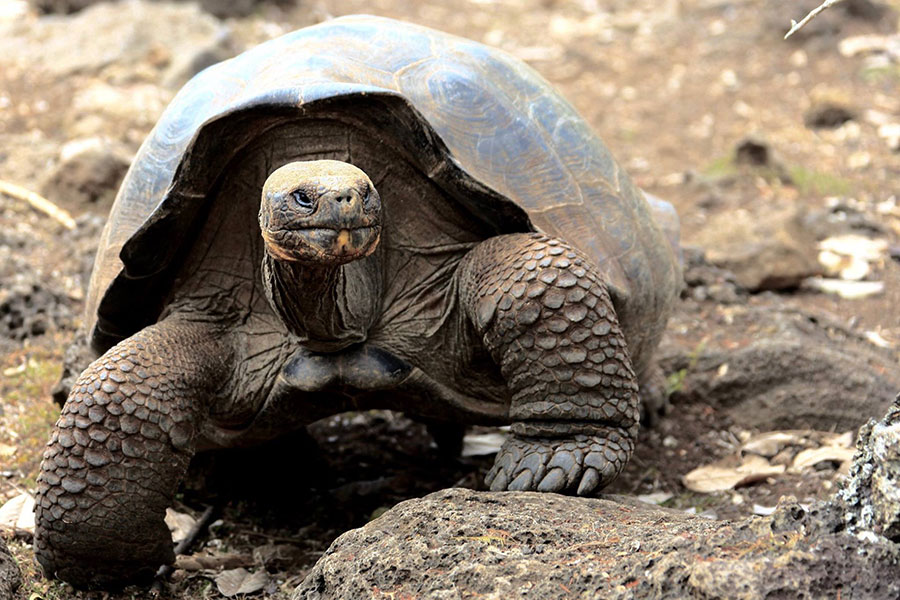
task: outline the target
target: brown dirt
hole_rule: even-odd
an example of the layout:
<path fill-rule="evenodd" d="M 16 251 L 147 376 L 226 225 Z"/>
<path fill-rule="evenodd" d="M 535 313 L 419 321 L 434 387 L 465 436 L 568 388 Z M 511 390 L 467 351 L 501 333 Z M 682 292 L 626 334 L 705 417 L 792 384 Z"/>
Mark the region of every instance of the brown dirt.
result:
<path fill-rule="evenodd" d="M 874 110 L 900 121 L 900 70 L 895 66 L 870 69 L 861 57 L 841 57 L 836 43 L 851 35 L 898 30 L 895 14 L 874 21 L 833 9 L 807 33 L 787 42 L 780 39 L 791 18 L 798 19 L 810 3 L 736 0 L 494 0 L 403 2 L 396 0 L 322 0 L 292 7 L 262 6 L 254 16 L 231 21 L 241 41 L 262 40 L 279 26 L 286 31 L 332 16 L 365 12 L 409 20 L 487 42 L 528 60 L 580 110 L 642 187 L 674 202 L 682 218 L 684 243 L 689 246 L 713 216 L 797 203 L 839 222 L 878 229 L 895 247 L 900 241 L 900 210 L 884 208 L 894 193 L 900 162 L 865 115 Z M 286 478 L 283 464 L 268 472 L 261 454 L 218 458 L 219 467 L 208 466 L 206 492 L 184 491 L 178 508 L 199 514 L 207 502 L 223 503 L 217 522 L 195 547 L 196 554 L 233 553 L 271 571 L 266 597 L 286 598 L 326 547 L 341 531 L 360 525 L 396 502 L 452 485 L 479 489 L 490 460 L 441 458 L 422 426 L 390 413 L 339 416 L 315 427 L 321 461 L 312 460 L 305 440 L 290 440 L 304 450 L 296 472 Z M 75 330 L 100 219 L 85 208 L 76 231 L 68 232 L 14 200 L 0 196 L 0 314 L 0 359 L 0 443 L 18 448 L 13 456 L 0 456 L 0 502 L 34 486 L 40 451 L 56 416 L 49 394 L 66 341 Z M 610 491 L 630 494 L 673 493 L 666 506 L 728 517 L 751 515 L 754 505 L 774 506 L 781 496 L 793 495 L 803 502 L 832 494 L 838 474 L 832 466 L 785 475 L 730 492 L 702 495 L 685 490 L 680 477 L 693 468 L 735 453 L 748 432 L 719 406 L 682 389 L 673 398 L 674 410 L 655 427 L 642 430 L 636 455 Z M 47 90 L 33 74 L 0 69 L 0 134 L 9 134 L 0 150 L 0 175 L 38 190 L 45 166 L 27 158 L 44 146 L 59 147 L 67 140 L 64 99 L 91 82 L 83 77 L 67 78 Z M 900 263 L 888 259 L 874 265 L 873 278 L 887 281 L 886 293 L 863 300 L 848 300 L 807 291 L 740 295 L 736 304 L 767 310 L 823 314 L 857 333 L 876 331 L 892 344 L 893 364 L 900 339 Z M 666 344 L 686 354 L 712 338 L 722 347 L 742 348 L 767 332 L 733 326 L 728 302 L 686 299 L 673 319 Z M 27 574 L 20 598 L 143 598 L 140 589 L 116 594 L 77 593 L 37 576 L 26 541 L 13 540 L 10 546 Z M 764 170 L 733 167 L 728 158 L 748 135 L 764 139 L 788 179 Z M 162 598 L 217 598 L 213 571 L 176 571 Z M 804 124 L 810 109 L 827 101 L 843 106 L 855 119 L 835 129 L 811 129 Z M 110 120 L 109 133 L 133 149 L 150 127 Z M 290 560 L 266 560 L 260 547 L 283 546 Z M 141 78 L 124 76 L 114 85 L 130 86 Z M 867 164 L 849 161 L 863 152 Z"/>

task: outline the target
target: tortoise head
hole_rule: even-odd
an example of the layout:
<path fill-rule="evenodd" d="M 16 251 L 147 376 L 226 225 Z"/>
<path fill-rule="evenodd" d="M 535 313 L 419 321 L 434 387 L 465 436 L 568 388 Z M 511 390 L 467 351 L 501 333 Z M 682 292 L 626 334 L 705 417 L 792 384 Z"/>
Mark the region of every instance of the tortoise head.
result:
<path fill-rule="evenodd" d="M 336 266 L 371 255 L 380 240 L 382 209 L 381 200 L 370 179 L 363 171 L 347 163 L 329 160 L 289 162 L 270 174 L 263 187 L 259 221 L 266 250 L 273 259 L 289 262 L 313 263 L 323 266 Z"/>

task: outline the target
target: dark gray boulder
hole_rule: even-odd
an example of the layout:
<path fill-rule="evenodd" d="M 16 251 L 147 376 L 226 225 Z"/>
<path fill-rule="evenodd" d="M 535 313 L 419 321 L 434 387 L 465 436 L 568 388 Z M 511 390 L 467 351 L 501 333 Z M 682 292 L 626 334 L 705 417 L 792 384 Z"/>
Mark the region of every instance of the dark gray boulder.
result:
<path fill-rule="evenodd" d="M 900 598 L 900 414 L 900 396 L 880 422 L 869 421 L 860 431 L 854 462 L 848 478 L 832 500 L 805 507 L 786 497 L 772 515 L 736 521 L 712 520 L 645 504 L 620 495 L 591 499 L 532 493 L 487 493 L 453 488 L 401 503 L 360 529 L 349 531 L 336 540 L 295 592 L 292 600 L 338 600 L 381 594 L 392 597 L 462 598 L 467 597 L 500 598 L 747 598 L 809 599 L 818 598 Z"/>
<path fill-rule="evenodd" d="M 401 503 L 374 521 L 337 539 L 295 592 L 293 600 L 356 599 L 378 593 L 388 597 L 467 598 L 689 598 L 832 598 L 838 589 L 844 598 L 887 598 L 900 596 L 897 546 L 881 536 L 856 536 L 842 531 L 842 517 L 836 505 L 824 505 L 809 512 L 796 503 L 784 502 L 772 516 L 733 522 L 711 520 L 644 504 L 621 496 L 589 499 L 532 493 L 486 493 L 460 489 L 450 489 Z"/>
<path fill-rule="evenodd" d="M 900 387 L 896 351 L 877 347 L 860 332 L 823 313 L 817 314 L 785 307 L 737 305 L 726 309 L 699 308 L 695 311 L 683 310 L 675 315 L 671 329 L 691 332 L 696 321 L 703 320 L 707 324 L 720 320 L 722 325 L 711 330 L 713 334 L 698 342 L 688 336 L 669 335 L 660 348 L 660 361 L 664 372 L 671 374 L 670 381 L 675 393 L 672 402 L 703 402 L 721 409 L 743 427 L 764 430 L 804 428 L 844 431 L 860 427 L 868 418 L 884 414 Z"/>

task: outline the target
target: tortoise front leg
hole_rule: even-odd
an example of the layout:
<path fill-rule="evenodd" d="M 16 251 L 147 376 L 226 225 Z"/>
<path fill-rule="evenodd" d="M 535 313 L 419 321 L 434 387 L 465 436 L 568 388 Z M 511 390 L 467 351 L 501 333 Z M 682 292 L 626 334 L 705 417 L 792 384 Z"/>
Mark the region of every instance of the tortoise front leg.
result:
<path fill-rule="evenodd" d="M 170 318 L 142 330 L 109 350 L 81 374 L 71 391 L 43 457 L 36 501 L 35 553 L 46 575 L 62 579 L 80 587 L 110 587 L 151 578 L 159 566 L 174 561 L 172 539 L 163 519 L 194 452 L 195 435 L 218 389 L 228 380 L 231 357 L 230 338 L 211 325 Z"/>
<path fill-rule="evenodd" d="M 486 480 L 492 490 L 565 491 L 585 495 L 610 483 L 619 474 L 632 453 L 639 420 L 638 387 L 615 312 L 601 274 L 582 255 L 563 242 L 541 234 L 511 234 L 488 239 L 467 255 L 460 268 L 460 289 L 466 312 L 507 382 L 511 395 L 512 436 L 504 443 Z"/>

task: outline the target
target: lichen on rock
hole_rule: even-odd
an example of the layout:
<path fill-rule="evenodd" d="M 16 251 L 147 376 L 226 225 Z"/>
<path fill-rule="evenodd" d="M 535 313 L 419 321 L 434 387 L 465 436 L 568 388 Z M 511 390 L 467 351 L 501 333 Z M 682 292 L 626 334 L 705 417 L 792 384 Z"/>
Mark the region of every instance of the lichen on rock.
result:
<path fill-rule="evenodd" d="M 860 429 L 857 441 L 857 451 L 846 482 L 836 495 L 834 501 L 844 509 L 844 518 L 849 532 L 865 537 L 867 532 L 877 534 L 895 542 L 900 541 L 900 394 L 884 417 L 878 422 L 871 420 Z"/>

